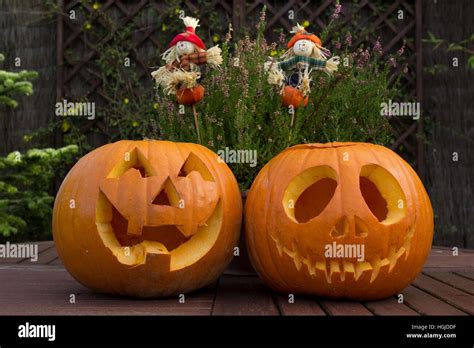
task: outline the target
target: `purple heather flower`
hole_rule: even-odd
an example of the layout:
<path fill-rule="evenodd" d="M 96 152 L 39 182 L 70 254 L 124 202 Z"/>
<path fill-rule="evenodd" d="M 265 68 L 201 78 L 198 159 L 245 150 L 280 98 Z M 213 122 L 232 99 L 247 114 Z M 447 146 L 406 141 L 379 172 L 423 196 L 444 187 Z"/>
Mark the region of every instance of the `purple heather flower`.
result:
<path fill-rule="evenodd" d="M 370 58 L 370 54 L 368 50 L 369 49 L 364 49 L 366 50 L 360 50 L 360 53 L 359 58 L 356 64 L 357 66 L 357 67 L 361 68 L 368 62 Z"/>
<path fill-rule="evenodd" d="M 404 53 L 405 44 L 403 44 L 401 48 L 397 51 L 397 55 L 400 56 L 402 56 Z"/>
<path fill-rule="evenodd" d="M 338 4 L 335 5 L 335 9 L 332 15 L 331 14 L 331 19 L 336 19 L 338 18 L 342 8 L 342 5 L 338 3 Z"/>
<path fill-rule="evenodd" d="M 379 40 L 379 37 L 375 42 L 373 48 L 373 52 L 378 54 L 381 55 L 382 53 L 382 46 Z"/>
<path fill-rule="evenodd" d="M 336 41 L 334 45 L 335 49 L 339 50 L 340 48 L 341 50 L 341 43 L 338 41 Z"/>
<path fill-rule="evenodd" d="M 167 109 L 169 113 L 173 113 L 174 111 L 174 104 L 170 102 L 168 102 L 167 105 Z"/>
<path fill-rule="evenodd" d="M 286 36 L 284 32 L 282 31 L 281 31 L 279 36 L 278 43 L 281 45 L 285 45 L 286 41 Z"/>
<path fill-rule="evenodd" d="M 352 36 L 350 32 L 348 32 L 346 36 L 345 40 L 348 46 L 352 46 Z"/>

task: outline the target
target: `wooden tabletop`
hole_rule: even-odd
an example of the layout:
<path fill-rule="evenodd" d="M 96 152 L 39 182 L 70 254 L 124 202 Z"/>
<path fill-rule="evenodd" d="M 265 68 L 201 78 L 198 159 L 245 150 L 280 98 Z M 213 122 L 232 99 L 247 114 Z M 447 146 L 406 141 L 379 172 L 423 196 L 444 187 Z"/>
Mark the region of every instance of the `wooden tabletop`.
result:
<path fill-rule="evenodd" d="M 365 302 L 335 301 L 312 297 L 295 296 L 294 303 L 289 303 L 287 296 L 278 294 L 268 289 L 256 275 L 245 275 L 225 274 L 214 284 L 191 294 L 186 295 L 184 303 L 180 303 L 178 296 L 155 300 L 138 300 L 109 296 L 95 293 L 84 287 L 74 280 L 63 267 L 57 255 L 53 242 L 39 242 L 39 260 L 34 263 L 26 259 L 0 259 L 0 315 L 322 315 L 465 315 L 474 314 L 474 250 L 459 250 L 459 255 L 453 256 L 452 249 L 437 247 L 433 248 L 423 271 L 414 282 L 403 291 L 403 303 L 399 303 L 398 298 L 394 297 L 381 301 Z"/>

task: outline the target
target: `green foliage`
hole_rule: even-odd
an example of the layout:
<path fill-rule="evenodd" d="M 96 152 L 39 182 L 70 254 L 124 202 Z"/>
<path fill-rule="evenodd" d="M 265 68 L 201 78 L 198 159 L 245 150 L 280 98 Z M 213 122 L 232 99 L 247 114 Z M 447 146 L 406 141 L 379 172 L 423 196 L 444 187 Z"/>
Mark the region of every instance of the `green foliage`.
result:
<path fill-rule="evenodd" d="M 458 52 L 466 54 L 469 56 L 466 63 L 466 68 L 470 69 L 474 69 L 474 50 L 472 46 L 474 42 L 474 33 L 469 38 L 462 40 L 458 42 L 451 42 L 451 43 L 446 40 L 436 37 L 432 32 L 428 32 L 428 38 L 423 40 L 424 43 L 430 46 L 433 51 L 440 49 L 444 49 L 445 52 Z M 437 64 L 430 67 L 425 68 L 425 71 L 432 74 L 437 74 L 442 72 L 447 71 L 447 66 Z"/>
<path fill-rule="evenodd" d="M 37 72 L 30 71 L 10 72 L 4 70 L 0 70 L 0 105 L 4 105 L 14 108 L 18 106 L 18 102 L 14 99 L 15 95 L 31 95 L 33 92 L 33 86 L 30 81 L 34 79 L 38 76 Z M 4 56 L 0 53 L 0 62 L 4 62 Z"/>
<path fill-rule="evenodd" d="M 14 242 L 19 241 L 51 239 L 51 232 L 52 204 L 55 198 L 50 195 L 52 191 L 53 178 L 57 174 L 64 175 L 66 171 L 66 166 L 72 162 L 78 151 L 78 146 L 70 145 L 59 149 L 31 149 L 23 154 L 17 151 L 12 152 L 5 157 L 0 157 L 0 241 L 7 240 Z"/>

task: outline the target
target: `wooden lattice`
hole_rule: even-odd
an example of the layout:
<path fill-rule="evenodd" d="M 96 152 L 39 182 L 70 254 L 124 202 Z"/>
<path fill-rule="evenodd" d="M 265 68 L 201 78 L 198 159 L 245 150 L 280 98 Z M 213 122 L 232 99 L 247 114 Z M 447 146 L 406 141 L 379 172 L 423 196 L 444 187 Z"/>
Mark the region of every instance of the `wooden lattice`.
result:
<path fill-rule="evenodd" d="M 163 37 L 156 19 L 170 4 L 154 0 L 108 0 L 100 3 L 100 10 L 94 9 L 90 2 L 75 0 L 68 1 L 57 0 L 61 13 L 58 22 L 58 43 L 57 58 L 58 62 L 57 89 L 58 100 L 69 98 L 76 100 L 86 97 L 90 100 L 107 103 L 106 96 L 102 93 L 100 74 L 94 63 L 97 53 L 97 46 L 108 42 L 113 36 L 116 29 L 131 23 L 138 29 L 134 31 L 132 55 L 139 77 L 146 83 L 150 83 L 148 76 L 152 67 L 157 65 L 158 60 L 156 52 L 163 51 L 164 45 Z M 402 84 L 406 89 L 407 94 L 422 102 L 421 21 L 421 0 L 398 0 L 390 2 L 362 0 L 357 2 L 341 1 L 342 6 L 341 19 L 338 25 L 353 32 L 354 45 L 364 42 L 373 43 L 378 36 L 384 44 L 384 54 L 396 51 L 405 43 L 406 65 L 408 72 L 402 75 Z M 190 14 L 197 15 L 201 20 L 200 34 L 207 42 L 211 42 L 213 33 L 224 35 L 228 23 L 232 24 L 235 33 L 253 31 L 263 6 L 267 9 L 267 37 L 274 40 L 281 29 L 288 31 L 298 20 L 311 22 L 310 31 L 319 32 L 325 28 L 335 4 L 335 0 L 309 1 L 305 0 L 281 1 L 251 1 L 237 0 L 191 1 L 187 0 L 171 5 Z M 407 159 L 417 167 L 419 173 L 423 176 L 423 122 L 393 118 L 394 141 L 392 148 L 402 152 Z M 92 37 L 87 29 L 86 16 L 79 15 L 73 20 L 69 17 L 70 12 L 84 13 L 93 18 L 91 25 L 106 29 L 107 34 L 100 38 Z M 104 134 L 102 141 L 107 137 L 107 128 L 97 119 L 92 122 L 87 122 L 82 130 L 86 133 L 94 129 Z M 203 8 L 211 9 L 213 14 L 218 18 L 219 25 L 211 24 L 207 13 L 202 13 Z M 111 26 L 100 13 L 106 13 L 115 23 Z M 405 67 L 399 65 L 394 71 L 395 78 Z M 289 11 L 294 11 L 294 20 L 289 19 Z M 399 11 L 403 11 L 403 19 L 398 19 Z"/>

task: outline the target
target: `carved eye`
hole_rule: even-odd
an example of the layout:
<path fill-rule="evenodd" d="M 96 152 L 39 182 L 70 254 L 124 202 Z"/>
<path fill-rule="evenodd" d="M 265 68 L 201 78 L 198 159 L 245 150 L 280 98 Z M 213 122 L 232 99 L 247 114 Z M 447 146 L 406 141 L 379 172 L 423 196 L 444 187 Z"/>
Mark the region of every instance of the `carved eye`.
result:
<path fill-rule="evenodd" d="M 402 189 L 396 178 L 385 169 L 377 165 L 373 164 L 364 166 L 361 170 L 360 177 L 360 190 L 365 202 L 372 213 L 380 222 L 387 225 L 395 223 L 401 220 L 406 215 L 406 199 Z"/>
<path fill-rule="evenodd" d="M 288 216 L 300 223 L 304 223 L 321 214 L 331 200 L 337 187 L 337 176 L 335 170 L 328 166 L 319 166 L 308 168 L 297 176 L 293 178 L 285 192 L 283 200 L 284 208 Z"/>

